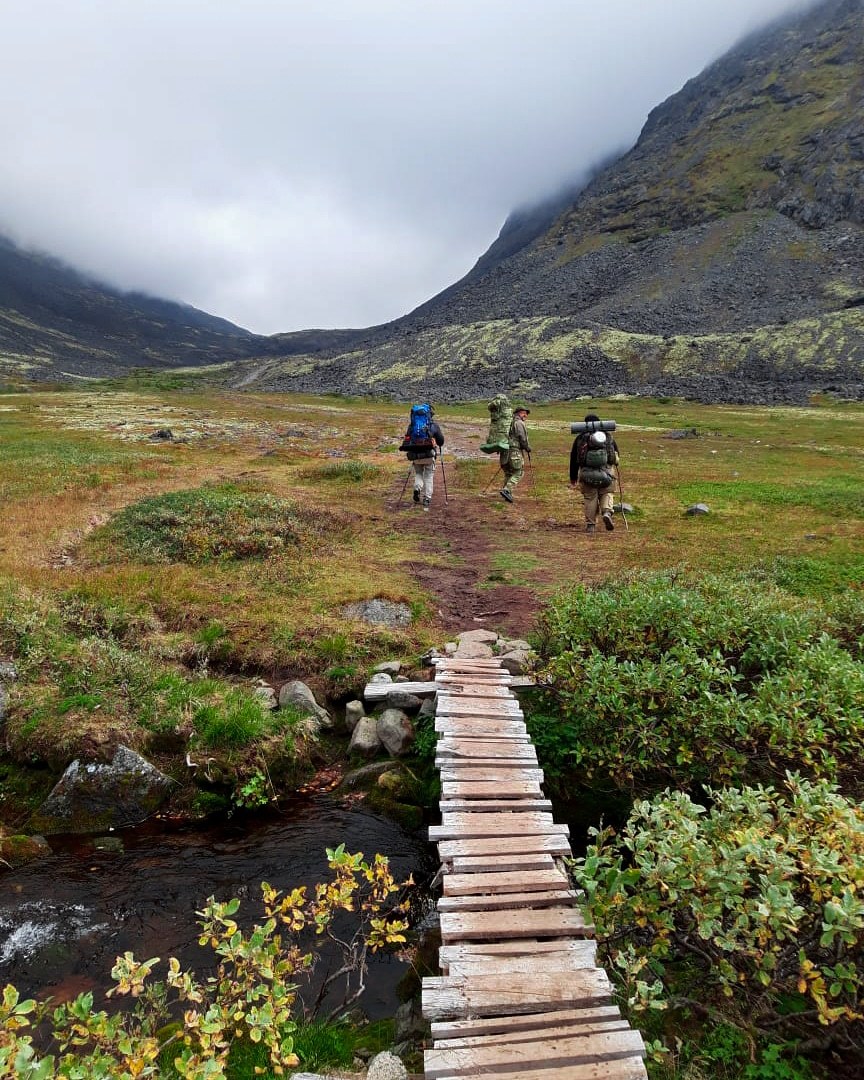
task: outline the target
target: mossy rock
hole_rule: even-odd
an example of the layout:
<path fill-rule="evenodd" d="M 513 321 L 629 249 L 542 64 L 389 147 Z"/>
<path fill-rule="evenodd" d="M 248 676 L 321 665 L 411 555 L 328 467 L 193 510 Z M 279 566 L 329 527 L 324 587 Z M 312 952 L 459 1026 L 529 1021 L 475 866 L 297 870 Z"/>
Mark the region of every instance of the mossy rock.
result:
<path fill-rule="evenodd" d="M 52 852 L 46 840 L 40 836 L 28 836 L 23 834 L 0 837 L 0 859 L 13 869 L 17 868 L 50 856 Z"/>

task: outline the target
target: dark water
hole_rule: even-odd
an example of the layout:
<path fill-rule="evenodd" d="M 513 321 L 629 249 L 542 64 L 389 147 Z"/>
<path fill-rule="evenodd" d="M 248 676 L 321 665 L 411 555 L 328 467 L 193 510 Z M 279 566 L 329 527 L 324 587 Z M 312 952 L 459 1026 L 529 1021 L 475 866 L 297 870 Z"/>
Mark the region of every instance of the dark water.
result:
<path fill-rule="evenodd" d="M 312 884 L 327 877 L 325 848 L 344 843 L 348 851 L 389 855 L 393 871 L 400 880 L 412 872 L 421 878 L 432 869 L 431 850 L 421 837 L 404 832 L 397 824 L 358 808 L 348 809 L 323 799 L 291 809 L 274 821 L 228 823 L 209 829 L 178 828 L 170 832 L 154 832 L 153 827 L 119 832 L 125 853 L 95 853 L 87 841 L 56 842 L 54 856 L 30 867 L 0 876 L 0 985 L 11 981 L 27 996 L 66 998 L 84 990 L 93 990 L 98 1004 L 103 1002 L 102 992 L 111 985 L 110 972 L 116 956 L 130 950 L 140 959 L 175 956 L 200 975 L 212 968 L 213 952 L 198 946 L 195 913 L 211 894 L 221 901 L 237 896 L 243 901 L 237 921 L 247 926 L 261 917 L 259 882 L 266 881 L 280 889 Z M 395 987 L 407 968 L 393 957 L 373 958 L 366 992 L 359 1004 L 372 1019 L 393 1015 L 397 1006 Z M 326 957 L 319 965 L 319 976 L 326 968 Z"/>

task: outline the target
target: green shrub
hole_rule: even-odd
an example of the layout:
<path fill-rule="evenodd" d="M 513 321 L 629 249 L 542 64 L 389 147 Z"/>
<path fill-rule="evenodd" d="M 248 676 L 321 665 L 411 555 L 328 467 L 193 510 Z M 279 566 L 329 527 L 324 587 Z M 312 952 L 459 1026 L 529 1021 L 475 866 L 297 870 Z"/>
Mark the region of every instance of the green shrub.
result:
<path fill-rule="evenodd" d="M 841 796 L 831 784 L 788 776 L 783 792 L 767 786 L 710 791 L 712 806 L 707 810 L 680 792 L 667 791 L 652 801 L 637 802 L 621 835 L 594 830 L 595 841 L 583 859 L 574 861 L 574 877 L 585 891 L 588 910 L 595 923 L 605 963 L 618 980 L 624 1000 L 637 1014 L 659 1010 L 690 1010 L 772 1039 L 821 1039 L 829 1028 L 839 1045 L 863 1049 L 864 986 L 864 807 Z"/>
<path fill-rule="evenodd" d="M 100 535 L 101 539 L 115 541 L 131 556 L 146 562 L 184 562 L 192 564 L 266 557 L 279 553 L 334 526 L 335 519 L 324 511 L 304 509 L 268 494 L 248 492 L 232 485 L 212 485 L 193 490 L 173 492 L 147 498 L 120 511 Z"/>
<path fill-rule="evenodd" d="M 859 790 L 858 766 L 864 747 L 864 668 L 855 631 L 838 627 L 839 615 L 812 602 L 791 598 L 771 586 L 709 578 L 691 584 L 664 575 L 591 590 L 580 587 L 553 600 L 540 622 L 539 647 L 544 661 L 539 674 L 545 690 L 527 720 L 549 778 L 560 780 L 577 767 L 593 785 L 611 780 L 619 789 L 647 794 L 670 784 L 687 789 L 710 785 L 776 781 L 789 769 L 841 781 L 846 791 Z"/>

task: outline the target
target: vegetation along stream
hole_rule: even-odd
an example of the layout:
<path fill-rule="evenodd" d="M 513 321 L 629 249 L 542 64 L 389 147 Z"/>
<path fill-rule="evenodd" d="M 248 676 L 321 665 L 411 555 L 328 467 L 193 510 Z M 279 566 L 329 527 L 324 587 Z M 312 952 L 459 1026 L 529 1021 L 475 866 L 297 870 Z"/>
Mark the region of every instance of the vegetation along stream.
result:
<path fill-rule="evenodd" d="M 250 922 L 260 914 L 258 887 L 263 880 L 280 889 L 309 886 L 326 877 L 326 848 L 344 843 L 348 851 L 388 854 L 394 874 L 401 879 L 429 865 L 430 849 L 421 837 L 363 809 L 345 809 L 332 800 L 322 799 L 295 805 L 276 818 L 233 820 L 208 828 L 181 827 L 168 832 L 148 826 L 121 832 L 123 851 L 98 851 L 89 838 L 52 838 L 54 856 L 0 878 L 0 977 L 27 994 L 49 995 L 62 1000 L 91 989 L 99 1002 L 108 985 L 115 957 L 132 950 L 138 958 L 175 956 L 202 975 L 213 962 L 213 951 L 197 946 L 196 912 L 211 894 L 221 901 L 239 897 Z M 396 987 L 407 966 L 386 951 L 371 958 L 368 985 L 359 1005 L 372 1020 L 392 1015 L 396 1006 Z M 327 969 L 327 956 L 323 956 L 310 985 L 312 995 Z"/>

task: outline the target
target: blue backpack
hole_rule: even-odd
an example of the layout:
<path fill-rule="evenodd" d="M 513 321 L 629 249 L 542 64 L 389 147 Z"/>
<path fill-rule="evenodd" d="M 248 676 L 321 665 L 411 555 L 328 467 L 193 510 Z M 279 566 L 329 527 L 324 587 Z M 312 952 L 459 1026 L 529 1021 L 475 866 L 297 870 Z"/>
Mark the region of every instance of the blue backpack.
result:
<path fill-rule="evenodd" d="M 431 448 L 434 444 L 432 429 L 432 410 L 430 404 L 415 404 L 411 407 L 408 428 L 400 448 L 403 452 L 415 449 Z"/>

